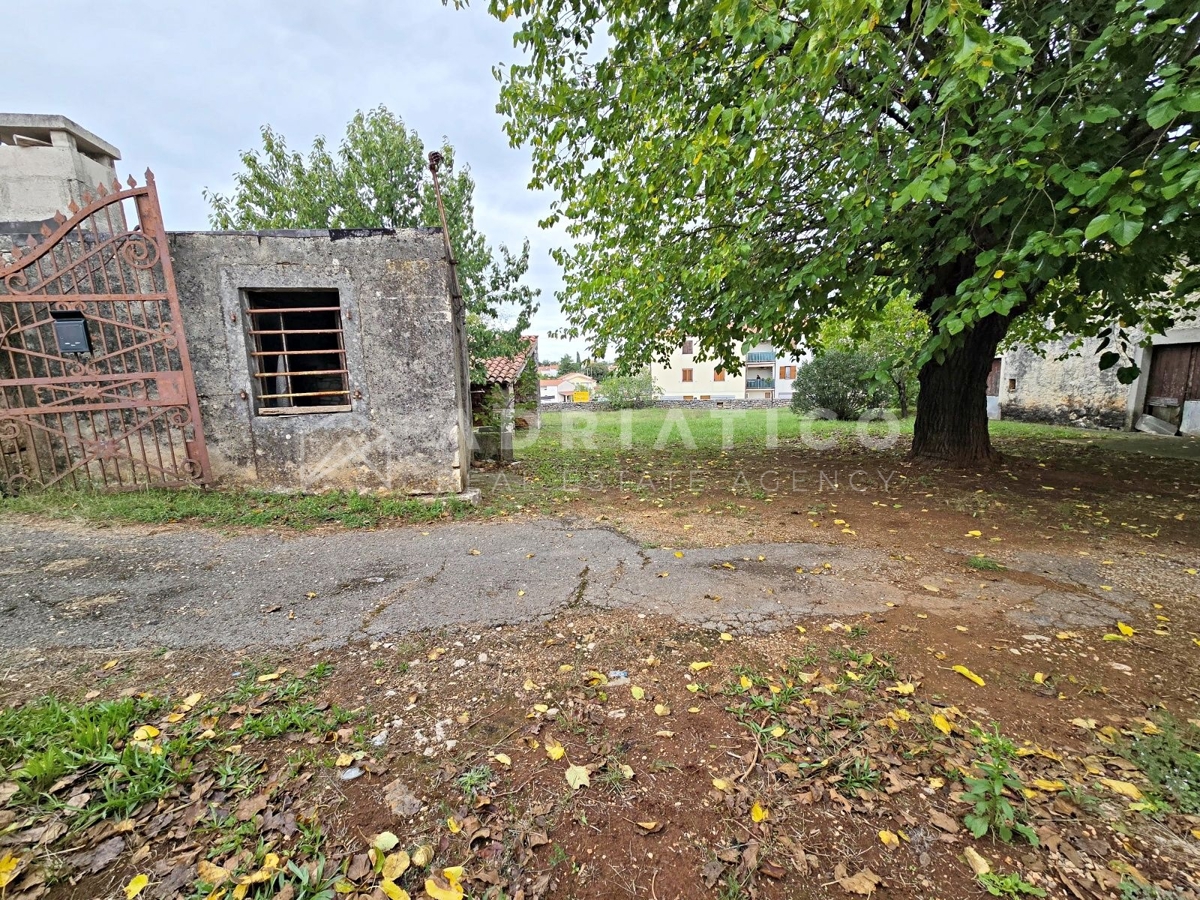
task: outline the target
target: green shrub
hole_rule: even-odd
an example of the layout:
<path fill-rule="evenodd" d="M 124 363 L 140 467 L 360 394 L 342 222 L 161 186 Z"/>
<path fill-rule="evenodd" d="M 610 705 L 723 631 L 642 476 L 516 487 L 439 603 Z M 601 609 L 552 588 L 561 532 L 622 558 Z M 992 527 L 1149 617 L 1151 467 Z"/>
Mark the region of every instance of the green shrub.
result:
<path fill-rule="evenodd" d="M 872 355 L 858 351 L 829 350 L 798 367 L 794 381 L 791 409 L 800 416 L 820 410 L 830 410 L 839 420 L 856 420 L 865 411 L 878 405 L 881 399 L 879 385 L 873 378 L 880 361 Z"/>
<path fill-rule="evenodd" d="M 627 409 L 638 409 L 651 406 L 659 394 L 648 371 L 633 375 L 608 377 L 599 389 L 603 400 L 607 401 L 612 410 Z"/>

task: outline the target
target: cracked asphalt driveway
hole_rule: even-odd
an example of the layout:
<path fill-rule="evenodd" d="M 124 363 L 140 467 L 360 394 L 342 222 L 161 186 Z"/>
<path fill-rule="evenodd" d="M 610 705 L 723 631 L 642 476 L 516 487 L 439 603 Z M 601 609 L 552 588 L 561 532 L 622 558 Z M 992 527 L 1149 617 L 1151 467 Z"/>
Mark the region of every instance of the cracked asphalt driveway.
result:
<path fill-rule="evenodd" d="M 921 595 L 920 572 L 880 551 L 810 543 L 745 544 L 712 549 L 646 549 L 619 532 L 598 525 L 551 520 L 525 520 L 491 524 L 467 523 L 371 531 L 230 534 L 195 528 L 89 528 L 55 523 L 0 521 L 0 648 L 289 647 L 317 649 L 426 629 L 467 624 L 490 626 L 547 618 L 573 606 L 629 608 L 719 629 L 772 629 L 803 620 L 847 618 L 918 600 L 923 607 L 960 609 L 967 599 L 950 588 L 937 596 Z M 990 593 L 999 611 L 1031 625 L 1066 619 L 1082 624 L 1111 617 L 1120 598 L 1094 595 L 1074 574 L 1068 591 L 1004 580 Z"/>

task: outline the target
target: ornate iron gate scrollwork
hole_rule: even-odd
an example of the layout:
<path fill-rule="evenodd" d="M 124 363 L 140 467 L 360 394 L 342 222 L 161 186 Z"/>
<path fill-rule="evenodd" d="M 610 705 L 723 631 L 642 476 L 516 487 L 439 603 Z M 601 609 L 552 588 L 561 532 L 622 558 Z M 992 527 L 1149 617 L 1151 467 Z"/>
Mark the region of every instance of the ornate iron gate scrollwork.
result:
<path fill-rule="evenodd" d="M 11 494 L 29 485 L 120 488 L 173 487 L 208 483 L 211 476 L 175 283 L 153 175 L 148 170 L 144 186 L 130 178 L 126 189 L 117 180 L 83 196 L 84 207 L 70 204 L 71 217 L 56 215 L 57 229 L 42 228 L 43 239 L 12 250 L 12 263 L 0 269 L 0 489 Z M 60 327 L 71 322 L 71 336 L 60 343 Z"/>

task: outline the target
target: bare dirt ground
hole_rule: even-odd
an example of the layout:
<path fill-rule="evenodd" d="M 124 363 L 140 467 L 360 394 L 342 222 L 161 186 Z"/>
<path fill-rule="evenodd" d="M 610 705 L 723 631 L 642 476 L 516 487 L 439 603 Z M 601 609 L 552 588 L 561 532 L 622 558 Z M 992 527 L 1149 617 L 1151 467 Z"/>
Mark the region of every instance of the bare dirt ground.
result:
<path fill-rule="evenodd" d="M 0 878 L 12 858 L 6 897 L 119 898 L 145 874 L 139 897 L 290 898 L 415 896 L 633 898 L 1035 897 L 1200 897 L 1200 758 L 1197 754 L 1200 642 L 1200 464 L 1147 459 L 1063 441 L 994 472 L 948 472 L 905 466 L 898 454 L 845 451 L 704 460 L 702 478 L 638 469 L 617 483 L 563 492 L 547 506 L 486 523 L 306 535 L 110 529 L 4 522 L 6 663 L 0 688 L 10 716 L 34 709 L 46 693 L 74 703 L 136 702 L 146 752 L 173 763 L 168 785 L 98 819 L 90 811 L 143 770 L 83 766 L 31 797 L 18 753 L 0 759 Z M 193 598 L 139 606 L 162 569 L 112 566 L 112 545 L 175 567 L 159 593 Z M 200 595 L 216 590 L 251 598 L 229 607 L 194 616 Z M 509 471 L 495 495 L 546 489 Z M 272 560 L 268 582 L 245 574 L 254 560 Z M 981 796 L 987 833 L 970 834 Z M 1006 803 L 1018 832 L 1003 838 Z M 140 736 L 125 734 L 113 746 L 120 754 Z M 116 601 L 70 606 L 122 590 Z M 324 547 L 329 569 L 307 563 Z"/>

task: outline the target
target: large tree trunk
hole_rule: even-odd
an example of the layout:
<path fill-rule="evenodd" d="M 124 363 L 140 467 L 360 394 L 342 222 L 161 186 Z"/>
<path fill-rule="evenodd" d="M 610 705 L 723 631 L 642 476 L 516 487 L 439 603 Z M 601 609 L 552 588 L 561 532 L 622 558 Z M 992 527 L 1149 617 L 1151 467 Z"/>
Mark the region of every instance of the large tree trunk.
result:
<path fill-rule="evenodd" d="M 990 444 L 986 406 L 987 380 L 997 347 L 1007 330 L 1010 318 L 991 315 L 981 320 L 974 328 L 964 334 L 962 343 L 940 363 L 932 360 L 924 365 L 918 375 L 919 385 L 911 458 L 941 461 L 964 467 L 994 464 L 1000 457 Z"/>

